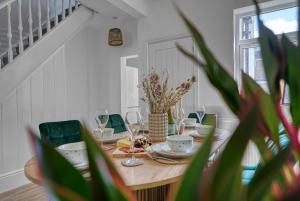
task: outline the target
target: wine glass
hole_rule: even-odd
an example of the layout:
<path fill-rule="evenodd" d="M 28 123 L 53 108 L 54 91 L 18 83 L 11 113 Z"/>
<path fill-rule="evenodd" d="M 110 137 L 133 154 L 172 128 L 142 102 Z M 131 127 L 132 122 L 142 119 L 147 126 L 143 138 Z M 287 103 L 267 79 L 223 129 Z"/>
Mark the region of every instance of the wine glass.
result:
<path fill-rule="evenodd" d="M 145 133 L 143 132 L 145 132 L 147 119 L 148 113 L 148 108 L 146 107 L 142 107 L 140 108 L 141 112 L 140 110 L 141 125 L 141 126 L 142 131 L 143 137 Z"/>
<path fill-rule="evenodd" d="M 104 128 L 105 128 L 108 122 L 109 118 L 109 114 L 107 109 L 99 109 L 101 110 L 97 110 L 96 113 L 95 120 L 97 124 L 98 128 L 99 132 L 100 130 L 101 136 L 102 138 L 103 136 Z"/>
<path fill-rule="evenodd" d="M 141 165 L 144 163 L 143 160 L 139 159 L 138 160 L 135 156 L 134 149 L 135 135 L 136 137 L 139 133 L 140 128 L 141 124 L 141 116 L 140 112 L 132 111 L 130 111 L 126 113 L 125 122 L 127 126 L 128 131 L 130 136 L 131 142 L 130 151 L 132 154 L 131 158 L 129 159 L 124 160 L 120 163 L 125 166 L 130 167 Z"/>
<path fill-rule="evenodd" d="M 201 105 L 197 107 L 196 113 L 200 123 L 201 126 L 202 124 L 202 122 L 204 117 L 206 113 L 206 109 L 204 105 Z"/>
<path fill-rule="evenodd" d="M 173 117 L 175 121 L 176 130 L 178 135 L 180 134 L 180 127 L 184 118 L 184 111 L 182 105 L 183 104 L 177 104 L 176 103 L 175 108 L 173 111 Z"/>

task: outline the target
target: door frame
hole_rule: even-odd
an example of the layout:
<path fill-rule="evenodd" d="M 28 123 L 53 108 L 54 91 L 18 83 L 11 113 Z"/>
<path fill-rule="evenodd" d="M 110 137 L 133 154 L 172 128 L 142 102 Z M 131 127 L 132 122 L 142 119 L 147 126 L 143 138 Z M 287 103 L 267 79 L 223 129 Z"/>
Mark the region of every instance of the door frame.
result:
<path fill-rule="evenodd" d="M 123 83 L 127 83 L 126 82 L 125 78 L 126 79 L 124 75 L 126 74 L 125 71 L 126 70 L 125 67 L 127 66 L 126 63 L 127 59 L 136 58 L 140 57 L 139 56 L 138 54 L 133 54 L 135 55 L 126 56 L 122 56 L 120 59 L 120 63 L 121 81 L 121 87 L 121 116 L 122 114 L 123 118 L 126 113 L 126 85 Z M 140 69 L 139 67 L 138 69 Z"/>

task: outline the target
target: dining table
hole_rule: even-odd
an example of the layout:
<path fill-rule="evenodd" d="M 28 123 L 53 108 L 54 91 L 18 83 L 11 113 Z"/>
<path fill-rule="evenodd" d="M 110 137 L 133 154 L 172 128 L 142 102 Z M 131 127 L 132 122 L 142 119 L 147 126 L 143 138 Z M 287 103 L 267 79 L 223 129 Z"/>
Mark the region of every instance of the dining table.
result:
<path fill-rule="evenodd" d="M 125 158 L 117 158 L 113 157 L 114 148 L 106 151 L 107 154 L 111 159 L 113 163 L 123 179 L 125 183 L 133 192 L 136 196 L 138 201 L 160 201 L 167 200 L 169 195 L 174 195 L 187 168 L 193 158 L 193 157 L 187 158 L 189 159 L 178 160 L 178 163 L 162 163 L 152 158 L 148 157 L 143 158 L 144 164 L 139 166 L 131 167 L 126 167 L 121 164 L 121 161 Z M 26 162 L 24 169 L 25 175 L 31 182 L 35 184 L 42 185 L 42 179 L 39 173 L 37 161 L 34 155 L 30 160 Z M 222 150 L 229 139 L 232 133 L 223 129 L 215 129 L 220 133 L 217 138 L 215 137 L 211 151 L 211 155 L 217 156 Z M 190 132 L 194 130 L 194 128 L 188 128 L 184 130 L 182 135 L 189 135 Z M 194 140 L 194 143 L 202 145 L 203 140 Z M 82 174 L 89 174 L 88 172 Z"/>

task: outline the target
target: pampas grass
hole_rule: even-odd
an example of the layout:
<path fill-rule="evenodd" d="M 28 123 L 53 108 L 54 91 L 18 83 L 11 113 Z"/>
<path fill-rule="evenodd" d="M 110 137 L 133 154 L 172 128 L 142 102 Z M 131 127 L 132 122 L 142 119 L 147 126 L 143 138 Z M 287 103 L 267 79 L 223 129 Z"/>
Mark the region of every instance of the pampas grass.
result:
<path fill-rule="evenodd" d="M 191 89 L 192 85 L 196 82 L 196 78 L 194 75 L 178 86 L 174 90 L 173 88 L 169 89 L 169 75 L 167 71 L 164 71 L 162 77 L 153 69 L 148 75 L 143 78 L 142 83 L 142 87 L 144 92 L 144 96 L 143 100 L 149 104 L 149 109 L 152 114 L 158 114 L 165 113 L 173 106 Z"/>

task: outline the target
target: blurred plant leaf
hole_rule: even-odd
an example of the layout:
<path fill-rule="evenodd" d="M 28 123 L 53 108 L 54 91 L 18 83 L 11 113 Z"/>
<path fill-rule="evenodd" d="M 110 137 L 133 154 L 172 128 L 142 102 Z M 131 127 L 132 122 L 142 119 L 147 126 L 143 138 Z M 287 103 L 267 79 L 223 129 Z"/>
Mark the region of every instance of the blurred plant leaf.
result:
<path fill-rule="evenodd" d="M 181 17 L 185 23 L 193 37 L 197 45 L 199 50 L 202 54 L 206 62 L 206 65 L 202 62 L 195 56 L 177 44 L 178 49 L 185 55 L 190 58 L 195 62 L 196 62 L 203 68 L 206 73 L 208 78 L 214 87 L 218 89 L 222 96 L 224 100 L 232 111 L 236 114 L 240 109 L 241 105 L 241 101 L 237 85 L 235 81 L 229 74 L 225 69 L 217 60 L 207 46 L 201 34 L 197 30 L 195 26 L 190 22 L 180 10 L 176 7 Z"/>
<path fill-rule="evenodd" d="M 129 200 L 133 201 L 136 200 L 129 188 L 128 188 L 110 160 L 98 145 L 89 132 L 85 126 L 82 126 L 82 130 L 83 138 L 86 144 L 88 156 L 90 173 L 91 173 L 91 183 L 93 191 L 94 199 L 97 200 L 100 198 L 103 200 L 112 200 L 125 201 Z"/>
<path fill-rule="evenodd" d="M 257 2 L 253 1 L 255 2 L 258 19 L 259 34 L 259 38 L 258 39 L 260 44 L 262 59 L 263 57 L 263 63 L 265 74 L 267 79 L 268 85 L 269 90 L 274 103 L 278 102 L 280 99 L 280 86 L 279 84 L 280 76 L 283 76 L 284 70 L 285 65 L 282 53 L 282 49 L 280 45 L 280 43 L 276 35 L 269 29 L 264 25 L 262 20 L 260 18 L 260 9 Z"/>
<path fill-rule="evenodd" d="M 202 197 L 199 197 L 199 192 L 198 194 L 200 183 L 204 174 L 204 170 L 207 165 L 208 159 L 210 155 L 212 143 L 214 138 L 214 135 L 215 131 L 213 130 L 208 136 L 204 142 L 191 163 L 185 172 L 185 173 L 180 186 L 176 194 L 175 201 L 189 200 L 190 201 L 199 201 L 203 199 Z"/>
<path fill-rule="evenodd" d="M 74 200 L 69 198 L 75 198 L 79 201 L 88 201 L 92 200 L 92 194 L 86 181 L 78 170 L 72 166 L 72 164 L 49 145 L 42 141 L 34 134 L 32 130 L 28 129 L 36 156 L 41 174 L 42 174 L 44 184 L 47 188 L 48 192 L 59 200 L 63 201 L 68 200 Z M 58 188 L 62 186 L 64 188 Z"/>
<path fill-rule="evenodd" d="M 236 201 L 241 196 L 240 194 L 242 189 L 241 180 L 241 162 L 243 158 L 245 150 L 252 136 L 254 136 L 257 131 L 256 128 L 258 113 L 258 109 L 254 98 L 252 102 L 248 107 L 244 109 L 243 113 L 246 114 L 233 134 L 226 146 L 223 152 L 219 158 L 217 162 L 217 167 L 213 181 L 212 186 L 213 196 L 216 201 L 223 200 L 226 196 L 226 200 L 231 201 Z"/>
<path fill-rule="evenodd" d="M 297 127 L 300 126 L 300 81 L 299 77 L 300 73 L 300 54 L 299 47 L 297 48 L 284 34 L 282 37 L 282 43 L 286 54 L 287 60 L 287 62 L 286 81 L 289 86 L 290 105 L 290 110 L 294 125 Z"/>
<path fill-rule="evenodd" d="M 267 130 L 265 131 L 272 135 L 267 137 L 272 137 L 272 139 L 278 146 L 279 144 L 279 134 L 278 130 L 279 120 L 277 113 L 275 109 L 275 106 L 270 95 L 265 92 L 250 76 L 243 72 L 242 73 L 243 89 L 244 89 L 246 96 L 248 93 L 248 96 L 253 97 L 255 94 L 259 100 L 258 102 L 259 106 L 259 110 L 260 110 L 263 117 L 260 122 L 260 126 L 265 126 Z"/>
<path fill-rule="evenodd" d="M 285 163 L 286 163 L 287 159 L 291 152 L 290 146 L 287 146 L 287 147 L 281 150 L 277 154 L 264 164 L 262 168 L 257 168 L 256 172 L 249 185 L 248 191 L 248 195 L 249 201 L 253 201 L 262 200 L 263 197 L 268 194 L 271 194 L 271 185 L 274 180 L 274 178 L 280 174 L 280 171 Z"/>

